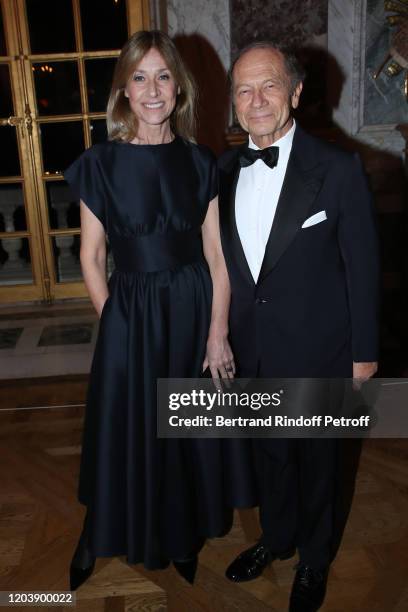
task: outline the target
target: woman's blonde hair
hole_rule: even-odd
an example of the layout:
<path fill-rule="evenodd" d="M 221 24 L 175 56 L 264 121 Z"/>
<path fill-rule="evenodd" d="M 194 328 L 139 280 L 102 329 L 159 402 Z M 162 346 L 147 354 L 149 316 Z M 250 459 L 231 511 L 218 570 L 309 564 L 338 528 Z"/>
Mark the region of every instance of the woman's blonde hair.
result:
<path fill-rule="evenodd" d="M 107 107 L 107 127 L 109 140 L 123 140 L 128 142 L 137 136 L 138 126 L 137 118 L 130 108 L 128 98 L 124 95 L 127 82 L 142 59 L 151 48 L 156 48 L 165 61 L 176 82 L 180 92 L 177 96 L 176 106 L 170 118 L 171 129 L 176 134 L 190 141 L 194 141 L 196 126 L 196 108 L 197 92 L 194 80 L 184 63 L 176 47 L 168 35 L 161 31 L 153 30 L 151 31 L 140 31 L 133 34 L 123 46 L 114 71 L 112 85 Z"/>

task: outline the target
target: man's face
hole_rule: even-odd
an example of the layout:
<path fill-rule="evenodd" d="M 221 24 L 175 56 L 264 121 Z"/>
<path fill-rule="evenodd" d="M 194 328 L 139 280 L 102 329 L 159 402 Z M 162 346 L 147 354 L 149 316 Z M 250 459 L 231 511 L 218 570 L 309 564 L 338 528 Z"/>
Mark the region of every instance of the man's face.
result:
<path fill-rule="evenodd" d="M 233 71 L 233 98 L 237 117 L 242 128 L 250 134 L 255 143 L 259 146 L 268 146 L 286 133 L 291 125 L 290 114 L 292 108 L 297 108 L 302 87 L 300 82 L 292 92 L 290 78 L 287 72 L 282 54 L 277 50 L 266 48 L 259 48 L 248 51 L 237 62 Z"/>

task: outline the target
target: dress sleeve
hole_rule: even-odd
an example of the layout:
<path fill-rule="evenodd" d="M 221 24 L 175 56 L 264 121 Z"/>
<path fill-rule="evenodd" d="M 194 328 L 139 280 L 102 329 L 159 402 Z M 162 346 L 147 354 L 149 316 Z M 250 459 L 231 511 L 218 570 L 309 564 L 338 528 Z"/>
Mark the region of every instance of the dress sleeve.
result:
<path fill-rule="evenodd" d="M 209 164 L 209 197 L 208 202 L 215 198 L 218 194 L 218 175 L 217 162 L 215 156 L 211 153 Z"/>
<path fill-rule="evenodd" d="M 103 187 L 103 182 L 100 170 L 97 161 L 97 157 L 93 148 L 87 150 L 75 161 L 71 165 L 64 173 L 64 178 L 68 183 L 73 193 L 78 200 L 81 199 L 102 224 L 106 231 L 106 198 Z"/>

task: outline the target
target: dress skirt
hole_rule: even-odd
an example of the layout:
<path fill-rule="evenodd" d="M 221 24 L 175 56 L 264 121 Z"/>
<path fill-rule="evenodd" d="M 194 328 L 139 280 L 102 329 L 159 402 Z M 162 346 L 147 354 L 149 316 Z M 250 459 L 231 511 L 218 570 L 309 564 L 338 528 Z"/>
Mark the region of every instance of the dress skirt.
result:
<path fill-rule="evenodd" d="M 91 550 L 95 556 L 126 556 L 129 563 L 143 563 L 148 570 L 165 567 L 169 560 L 187 558 L 199 550 L 206 538 L 223 536 L 231 528 L 233 508 L 255 505 L 249 441 L 209 439 L 157 439 L 156 396 L 156 379 L 160 377 L 199 377 L 204 359 L 211 304 L 211 280 L 204 264 L 192 264 L 178 270 L 145 274 L 114 272 L 109 283 L 110 295 L 102 311 L 99 333 L 92 366 L 86 409 L 79 487 L 79 501 L 88 506 Z"/>

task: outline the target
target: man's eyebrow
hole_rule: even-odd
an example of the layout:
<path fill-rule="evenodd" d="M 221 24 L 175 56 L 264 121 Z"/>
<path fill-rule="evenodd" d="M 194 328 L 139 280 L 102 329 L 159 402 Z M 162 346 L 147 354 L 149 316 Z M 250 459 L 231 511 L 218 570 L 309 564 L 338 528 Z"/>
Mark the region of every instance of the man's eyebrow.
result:
<path fill-rule="evenodd" d="M 284 79 L 280 77 L 275 76 L 271 76 L 263 80 L 262 83 L 263 84 L 270 82 L 281 84 L 284 84 Z M 241 83 L 234 84 L 234 89 L 237 89 L 241 87 L 250 87 L 254 86 L 248 83 L 243 82 Z"/>

